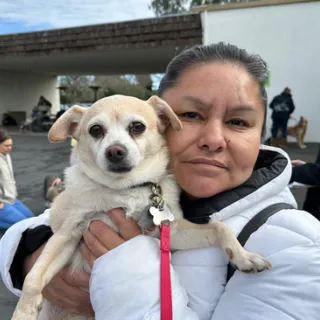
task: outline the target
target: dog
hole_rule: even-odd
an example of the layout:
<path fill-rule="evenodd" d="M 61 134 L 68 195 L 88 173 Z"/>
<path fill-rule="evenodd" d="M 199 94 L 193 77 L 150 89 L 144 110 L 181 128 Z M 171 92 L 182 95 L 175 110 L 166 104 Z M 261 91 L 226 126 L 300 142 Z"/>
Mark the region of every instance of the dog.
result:
<path fill-rule="evenodd" d="M 307 130 L 308 122 L 307 118 L 303 116 L 301 116 L 299 122 L 294 126 L 292 126 L 288 127 L 287 132 L 288 135 L 291 136 L 295 137 L 297 140 L 298 146 L 302 149 L 306 148 L 307 147 L 304 143 L 304 138 Z"/>
<path fill-rule="evenodd" d="M 295 137 L 297 140 L 298 146 L 302 149 L 306 148 L 307 147 L 304 143 L 304 137 L 306 133 L 308 124 L 308 119 L 302 116 L 301 116 L 299 121 L 295 126 L 291 126 L 287 128 L 287 135 Z M 273 138 L 271 137 L 267 138 L 264 142 L 264 144 L 271 146 L 284 148 L 288 147 L 288 143 L 286 138 L 282 138 L 282 130 L 279 128 L 277 135 L 277 138 Z"/>
<path fill-rule="evenodd" d="M 223 222 L 213 222 L 203 225 L 197 225 L 184 220 L 179 203 L 180 190 L 168 168 L 169 155 L 164 134 L 166 128 L 169 124 L 176 130 L 182 130 L 182 124 L 168 104 L 156 95 L 145 101 L 133 97 L 114 95 L 97 101 L 89 108 L 74 106 L 62 115 L 54 124 L 48 134 L 49 140 L 53 142 L 65 141 L 69 135 L 77 140 L 74 150 L 77 161 L 75 165 L 66 169 L 65 176 L 65 190 L 55 198 L 51 209 L 50 222 L 53 233 L 37 261 L 25 279 L 21 296 L 11 320 L 49 320 L 53 319 L 76 320 L 88 319 L 82 316 L 72 315 L 43 299 L 41 291 L 64 266 L 68 265 L 74 270 L 90 272 L 90 267 L 82 258 L 80 251 L 82 235 L 92 220 L 100 220 L 118 231 L 116 226 L 104 212 L 113 208 L 123 207 L 127 217 L 132 217 L 141 227 L 144 232 L 151 236 L 159 237 L 159 229 L 155 228 L 148 233 L 151 225 L 155 227 L 156 213 L 165 212 L 168 220 L 175 219 L 171 224 L 171 250 L 180 250 L 220 245 L 237 269 L 246 272 L 258 272 L 271 268 L 269 262 L 259 255 L 245 250 L 240 244 L 229 228 Z M 38 318 L 38 311 L 42 304 L 42 308 Z"/>

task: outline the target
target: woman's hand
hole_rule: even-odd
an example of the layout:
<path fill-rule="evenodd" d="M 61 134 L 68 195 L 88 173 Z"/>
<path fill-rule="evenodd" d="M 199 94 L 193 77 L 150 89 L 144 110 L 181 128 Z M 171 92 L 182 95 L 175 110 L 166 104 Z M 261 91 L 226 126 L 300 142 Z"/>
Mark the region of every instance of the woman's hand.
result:
<path fill-rule="evenodd" d="M 83 291 L 79 288 L 89 289 L 89 284 L 90 274 L 83 272 L 75 272 L 71 274 L 68 268 L 63 268 L 50 282 L 44 289 L 43 294 L 44 298 L 61 308 L 73 314 L 77 314 L 87 316 L 94 316 L 94 312 L 91 305 L 89 293 Z M 137 235 L 141 234 L 141 229 L 132 219 L 126 218 L 122 209 L 113 209 L 107 213 L 116 224 L 118 226 L 120 235 L 101 221 L 93 221 L 90 225 L 89 229 L 84 235 L 85 244 L 83 245 L 82 250 L 84 259 L 87 260 L 92 267 L 95 259 L 96 259 L 105 253 Z M 45 245 L 45 244 L 25 259 L 24 270 L 26 275 L 29 272 L 39 257 Z"/>
<path fill-rule="evenodd" d="M 90 317 L 95 315 L 91 305 L 89 293 L 83 291 L 79 288 L 83 288 L 89 290 L 89 284 L 90 274 L 83 272 L 74 272 L 71 274 L 69 268 L 63 268 L 50 282 L 44 289 L 42 293 L 43 293 L 44 298 L 61 308 L 69 312 L 69 313 L 82 315 Z M 25 260 L 24 270 L 26 275 L 30 271 L 40 255 L 45 245 L 44 244 Z"/>
<path fill-rule="evenodd" d="M 126 241 L 131 239 L 141 234 L 141 229 L 133 219 L 126 217 L 122 209 L 118 208 L 111 210 L 107 213 L 119 229 L 119 234 L 110 227 L 101 221 L 92 221 L 87 232 L 84 233 L 84 243 L 82 247 L 82 251 L 83 257 L 90 265 L 92 267 L 95 260 L 104 254 L 120 245 Z"/>
<path fill-rule="evenodd" d="M 297 166 L 303 165 L 307 162 L 298 159 L 296 160 L 292 160 L 291 163 L 293 168 Z"/>

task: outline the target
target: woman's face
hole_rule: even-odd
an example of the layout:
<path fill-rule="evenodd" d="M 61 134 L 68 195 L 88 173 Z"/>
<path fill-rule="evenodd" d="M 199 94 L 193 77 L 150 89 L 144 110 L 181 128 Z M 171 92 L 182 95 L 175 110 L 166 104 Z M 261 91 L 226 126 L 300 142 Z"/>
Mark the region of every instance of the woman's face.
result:
<path fill-rule="evenodd" d="M 171 168 L 181 188 L 191 196 L 198 198 L 208 197 L 238 186 L 247 180 L 251 175 L 259 152 L 261 133 L 264 117 L 264 108 L 261 101 L 258 84 L 254 81 L 244 68 L 232 63 L 215 62 L 210 64 L 200 64 L 191 67 L 183 72 L 174 87 L 167 90 L 162 97 L 171 106 L 182 122 L 184 128 L 180 131 L 176 131 L 170 127 L 167 131 L 167 137 L 171 158 Z"/>
<path fill-rule="evenodd" d="M 5 155 L 10 153 L 12 150 L 13 143 L 12 139 L 8 139 L 4 141 L 0 144 L 0 153 L 5 154 Z"/>

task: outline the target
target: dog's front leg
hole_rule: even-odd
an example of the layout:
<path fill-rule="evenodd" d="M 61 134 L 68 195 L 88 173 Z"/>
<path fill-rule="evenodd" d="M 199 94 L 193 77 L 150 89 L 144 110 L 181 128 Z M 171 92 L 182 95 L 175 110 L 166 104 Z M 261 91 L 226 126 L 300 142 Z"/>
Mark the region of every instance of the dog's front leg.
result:
<path fill-rule="evenodd" d="M 298 144 L 300 148 L 301 149 L 307 148 L 306 147 L 306 145 L 304 143 L 304 139 L 303 135 L 299 133 L 297 136 Z"/>
<path fill-rule="evenodd" d="M 12 318 L 12 320 L 36 320 L 38 316 L 38 311 L 40 308 L 43 300 L 42 291 L 44 288 L 59 271 L 68 263 L 78 244 L 80 239 L 78 239 L 69 235 L 63 235 L 56 232 L 49 240 L 41 254 L 29 273 L 26 277 L 24 283 L 22 293 Z"/>
<path fill-rule="evenodd" d="M 259 255 L 257 254 L 246 251 L 240 244 L 229 227 L 225 224 L 221 222 L 211 222 L 207 224 L 194 224 L 186 220 L 177 220 L 172 223 L 171 242 L 171 249 L 176 250 L 180 250 L 193 249 L 219 245 L 224 249 L 232 263 L 236 266 L 236 268 L 244 272 L 259 272 L 263 270 L 272 268 L 269 262 Z"/>

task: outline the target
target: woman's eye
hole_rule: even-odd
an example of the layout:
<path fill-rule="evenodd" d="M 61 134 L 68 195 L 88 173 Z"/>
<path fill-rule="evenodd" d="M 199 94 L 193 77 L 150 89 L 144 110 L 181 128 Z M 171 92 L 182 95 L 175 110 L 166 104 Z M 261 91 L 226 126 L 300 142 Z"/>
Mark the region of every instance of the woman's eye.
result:
<path fill-rule="evenodd" d="M 236 126 L 243 127 L 248 127 L 249 125 L 246 121 L 239 119 L 233 119 L 229 121 L 229 124 Z"/>
<path fill-rule="evenodd" d="M 185 112 L 187 113 L 183 113 L 181 116 L 185 118 L 192 119 L 199 119 L 200 117 L 201 116 L 197 113 L 193 112 Z"/>

